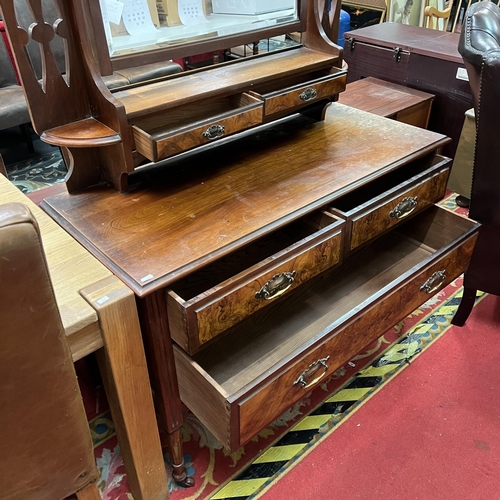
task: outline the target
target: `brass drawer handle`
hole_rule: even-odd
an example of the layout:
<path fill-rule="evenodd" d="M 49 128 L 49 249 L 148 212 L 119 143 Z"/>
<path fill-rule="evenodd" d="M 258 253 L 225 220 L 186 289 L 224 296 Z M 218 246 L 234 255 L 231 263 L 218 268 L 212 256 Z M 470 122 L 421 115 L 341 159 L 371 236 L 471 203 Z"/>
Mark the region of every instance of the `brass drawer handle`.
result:
<path fill-rule="evenodd" d="M 313 88 L 308 88 L 302 92 L 299 96 L 299 98 L 303 101 L 307 102 L 313 100 L 318 96 L 317 91 Z"/>
<path fill-rule="evenodd" d="M 269 300 L 278 297 L 284 293 L 290 288 L 293 283 L 295 278 L 296 272 L 294 269 L 292 272 L 286 272 L 274 275 L 269 281 L 265 283 L 259 291 L 255 293 L 255 298 Z"/>
<path fill-rule="evenodd" d="M 202 134 L 206 139 L 210 140 L 214 140 L 223 137 L 225 133 L 225 127 L 222 125 L 212 125 Z"/>
<path fill-rule="evenodd" d="M 442 285 L 446 278 L 446 270 L 437 271 L 430 276 L 420 288 L 421 291 L 425 291 L 428 295 L 435 291 Z"/>
<path fill-rule="evenodd" d="M 327 357 L 320 359 L 310 364 L 308 368 L 296 379 L 293 385 L 299 384 L 303 388 L 301 389 L 306 389 L 316 384 L 320 379 L 324 377 L 327 372 L 328 368 L 328 364 L 327 363 L 330 357 L 331 356 L 327 356 Z M 307 379 L 319 370 L 322 368 L 320 367 L 324 368 L 322 372 L 312 380 L 308 382 Z"/>
<path fill-rule="evenodd" d="M 414 197 L 407 197 L 397 204 L 397 206 L 390 212 L 389 216 L 394 218 L 401 219 L 407 216 L 415 210 L 417 206 L 418 201 L 418 197 L 416 196 Z"/>

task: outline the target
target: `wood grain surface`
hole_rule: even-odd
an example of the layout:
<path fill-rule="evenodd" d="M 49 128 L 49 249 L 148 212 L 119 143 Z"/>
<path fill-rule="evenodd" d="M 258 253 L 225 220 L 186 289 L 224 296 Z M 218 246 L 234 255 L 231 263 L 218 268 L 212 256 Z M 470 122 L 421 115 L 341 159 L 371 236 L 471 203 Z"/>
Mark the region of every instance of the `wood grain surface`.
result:
<path fill-rule="evenodd" d="M 282 78 L 288 75 L 301 74 L 324 68 L 332 67 L 337 61 L 337 56 L 308 49 L 304 47 L 293 51 L 270 55 L 264 58 L 245 61 L 245 70 L 242 71 L 241 65 L 224 65 L 198 73 L 187 74 L 180 78 L 144 85 L 126 90 L 115 92 L 114 96 L 124 105 L 129 119 L 143 116 L 179 105 L 208 97 L 213 98 L 217 96 L 233 94 L 239 90 L 249 90 L 249 85 L 254 86 L 278 78 Z"/>
<path fill-rule="evenodd" d="M 362 252 L 355 255 L 336 272 L 328 273 L 304 286 L 304 290 L 289 297 L 286 302 L 259 312 L 253 319 L 240 324 L 237 331 L 191 358 L 178 349 L 174 349 L 181 388 L 181 398 L 213 430 L 228 448 L 237 449 L 294 403 L 304 396 L 304 390 L 293 382 L 315 361 L 330 356 L 325 377 L 334 371 L 380 334 L 428 299 L 429 295 L 420 286 L 437 271 L 446 270 L 446 278 L 440 285 L 444 286 L 466 269 L 474 243 L 477 224 L 435 207 L 406 223 L 402 234 L 393 231 Z M 221 396 L 226 399 L 230 412 L 225 411 Z M 232 431 L 229 439 L 227 428 Z"/>
<path fill-rule="evenodd" d="M 308 121 L 299 117 L 258 134 L 169 166 L 160 172 L 145 173 L 137 188 L 126 194 L 120 194 L 109 188 L 100 188 L 70 195 L 56 195 L 43 203 L 44 208 L 79 239 L 92 252 L 131 286 L 140 296 L 165 286 L 210 262 L 304 215 L 324 206 L 343 194 L 431 152 L 448 142 L 444 136 L 334 103 L 329 107 L 325 122 Z"/>
<path fill-rule="evenodd" d="M 95 311 L 81 296 L 79 292 L 83 288 L 110 276 L 111 272 L 99 262 L 86 250 L 46 214 L 32 202 L 16 187 L 5 178 L 0 175 L 0 203 L 13 202 L 19 202 L 25 204 L 32 212 L 36 218 L 39 225 L 44 249 L 62 321 L 73 358 L 77 360 L 103 346 L 97 315 Z M 74 268 L 85 269 L 84 273 L 75 273 Z"/>

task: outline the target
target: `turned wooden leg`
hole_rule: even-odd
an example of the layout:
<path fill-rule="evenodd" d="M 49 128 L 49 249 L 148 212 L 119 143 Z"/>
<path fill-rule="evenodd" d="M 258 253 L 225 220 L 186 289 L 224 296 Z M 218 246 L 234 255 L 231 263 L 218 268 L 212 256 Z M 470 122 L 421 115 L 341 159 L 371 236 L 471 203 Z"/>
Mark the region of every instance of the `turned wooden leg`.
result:
<path fill-rule="evenodd" d="M 164 290 L 159 290 L 138 300 L 139 311 L 145 346 L 147 351 L 151 382 L 154 390 L 156 404 L 159 418 L 162 425 L 168 434 L 169 444 L 172 461 L 174 481 L 185 487 L 194 487 L 194 479 L 188 476 L 184 465 L 183 448 L 180 429 L 183 423 L 182 409 L 178 386 L 172 343 L 169 329 L 166 302 Z"/>
<path fill-rule="evenodd" d="M 182 440 L 180 428 L 168 434 L 170 452 L 172 457 L 172 466 L 173 470 L 172 475 L 175 481 L 183 487 L 192 487 L 195 483 L 194 478 L 187 476 L 187 472 L 184 464 Z"/>
<path fill-rule="evenodd" d="M 168 498 L 168 482 L 154 407 L 153 400 L 134 294 L 116 276 L 111 276 L 81 290 L 81 294 L 96 310 L 105 347 L 98 352 L 98 362 L 117 435 L 131 492 L 136 500 L 164 500 Z"/>
<path fill-rule="evenodd" d="M 454 326 L 463 326 L 468 318 L 471 312 L 475 302 L 477 291 L 476 289 L 468 288 L 464 287 L 463 294 L 460 304 L 451 322 Z"/>

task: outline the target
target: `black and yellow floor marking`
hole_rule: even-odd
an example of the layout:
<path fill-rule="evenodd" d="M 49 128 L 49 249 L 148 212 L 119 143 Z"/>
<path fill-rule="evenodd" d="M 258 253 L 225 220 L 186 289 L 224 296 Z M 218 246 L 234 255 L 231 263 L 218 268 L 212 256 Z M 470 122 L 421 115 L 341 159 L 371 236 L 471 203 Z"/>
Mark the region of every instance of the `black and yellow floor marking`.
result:
<path fill-rule="evenodd" d="M 433 342 L 451 326 L 450 322 L 460 302 L 463 290 L 459 289 L 426 317 L 425 317 L 397 342 L 384 351 L 380 356 L 359 372 L 344 385 L 331 395 L 313 411 L 290 429 L 285 435 L 253 461 L 250 465 L 224 485 L 209 498 L 213 500 L 243 500 L 253 498 L 274 480 L 326 434 L 336 427 L 380 389 L 407 364 Z M 485 294 L 481 294 L 476 301 L 481 300 Z"/>

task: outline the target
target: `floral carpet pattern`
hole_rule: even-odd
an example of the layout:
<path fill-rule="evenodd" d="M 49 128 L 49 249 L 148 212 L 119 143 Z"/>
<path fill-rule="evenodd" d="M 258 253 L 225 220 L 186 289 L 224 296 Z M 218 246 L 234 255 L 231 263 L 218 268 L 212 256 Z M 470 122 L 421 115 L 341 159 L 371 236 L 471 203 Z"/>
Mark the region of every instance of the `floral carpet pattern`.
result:
<path fill-rule="evenodd" d="M 165 459 L 172 500 L 229 499 L 254 499 L 285 470 L 292 465 L 305 451 L 342 422 L 403 368 L 406 364 L 447 330 L 460 300 L 463 280 L 459 277 L 341 368 L 327 381 L 319 386 L 236 453 L 229 453 L 193 414 L 186 410 L 182 432 L 186 465 L 189 474 L 195 478 L 196 485 L 188 490 L 178 486 L 171 479 L 170 456 L 166 452 Z M 99 485 L 103 500 L 132 500 L 123 463 L 103 389 L 88 383 L 84 365 L 76 365 L 94 441 L 96 461 L 101 474 Z M 284 458 L 275 452 L 285 441 L 287 445 L 292 444 L 293 454 Z M 457 212 L 454 194 L 442 201 L 441 205 Z M 312 420 L 315 425 L 303 424 Z M 465 209 L 457 209 L 465 216 Z"/>
<path fill-rule="evenodd" d="M 32 159 L 13 164 L 7 166 L 8 176 L 9 180 L 25 194 L 56 184 L 63 182 L 67 172 L 66 166 L 58 149 L 54 150 Z"/>

